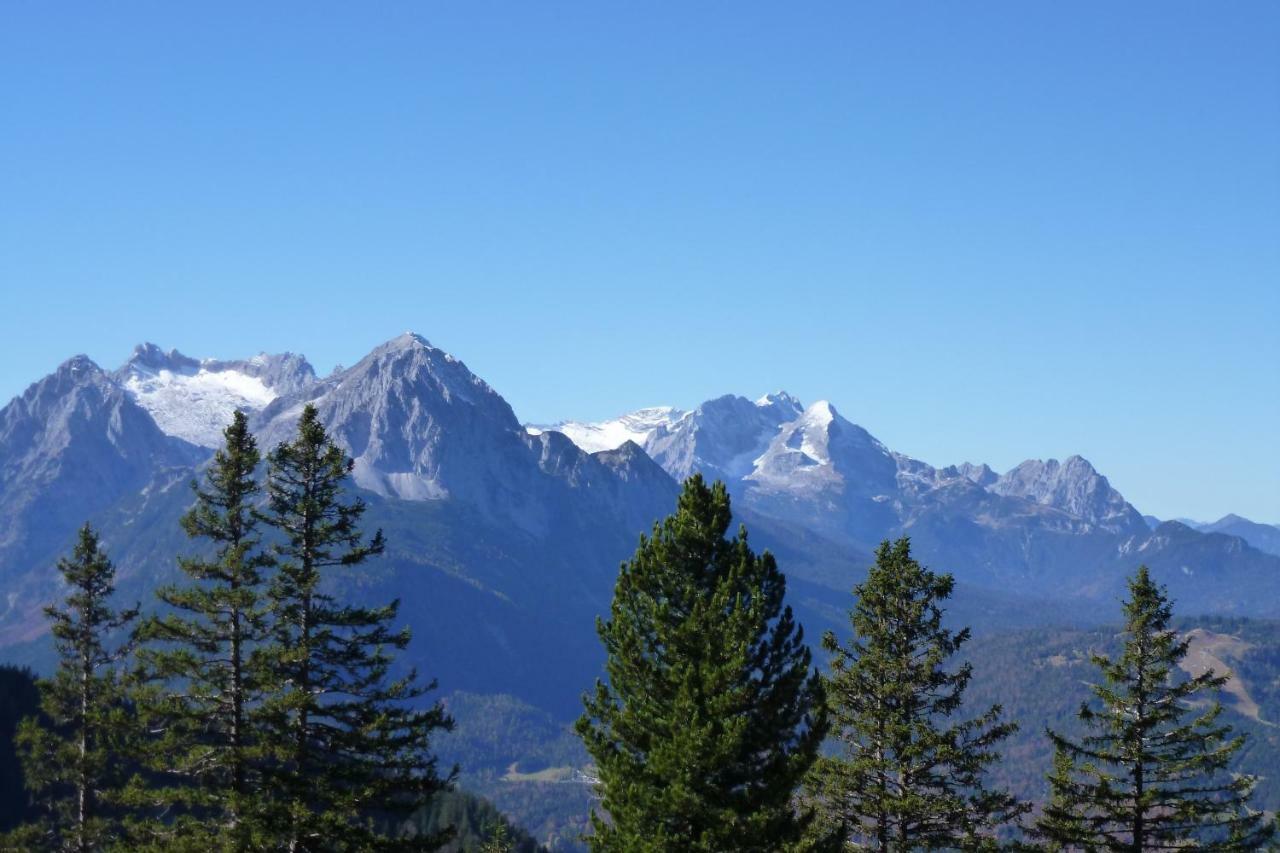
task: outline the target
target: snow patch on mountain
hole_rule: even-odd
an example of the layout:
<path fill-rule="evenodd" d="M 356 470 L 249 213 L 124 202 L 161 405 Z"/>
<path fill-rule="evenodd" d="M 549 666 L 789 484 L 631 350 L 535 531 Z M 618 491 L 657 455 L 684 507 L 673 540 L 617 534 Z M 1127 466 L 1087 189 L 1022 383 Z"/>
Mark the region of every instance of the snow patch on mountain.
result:
<path fill-rule="evenodd" d="M 652 454 L 664 450 L 674 443 L 689 442 L 693 433 L 724 430 L 720 423 L 727 419 L 740 421 L 754 407 L 750 417 L 768 425 L 760 439 L 766 444 L 779 424 L 793 420 L 804 412 L 804 407 L 798 399 L 785 391 L 777 391 L 762 396 L 752 401 L 730 395 L 705 403 L 693 412 L 667 406 L 642 408 L 610 420 L 595 422 L 565 421 L 552 425 L 526 425 L 527 431 L 534 436 L 546 431 L 560 431 L 583 450 L 592 453 L 620 448 L 626 441 L 631 441 Z M 763 447 L 753 447 L 736 455 L 743 457 L 735 467 L 750 463 Z M 673 476 L 687 476 L 687 472 L 676 472 Z"/>
<path fill-rule="evenodd" d="M 630 440 L 643 448 L 652 435 L 663 428 L 669 429 L 689 414 L 685 411 L 672 407 L 661 406 L 641 409 L 611 420 L 596 422 L 568 421 L 549 426 L 526 425 L 527 431 L 534 435 L 549 431 L 555 431 L 564 434 L 581 449 L 589 453 L 616 450 Z"/>
<path fill-rule="evenodd" d="M 888 449 L 863 429 L 842 417 L 828 401 L 816 401 L 795 419 L 782 425 L 764 452 L 754 460 L 753 470 L 743 479 L 762 489 L 800 496 L 811 496 L 818 493 L 834 494 L 879 495 L 889 494 L 895 490 L 898 464 Z"/>
<path fill-rule="evenodd" d="M 814 462 L 821 465 L 831 465 L 831 459 L 829 449 L 829 428 L 835 418 L 835 411 L 828 401 L 819 401 L 804 412 L 799 428 L 792 434 L 792 442 L 799 436 L 799 451 Z"/>
<path fill-rule="evenodd" d="M 211 371 L 202 367 L 193 373 L 177 372 L 165 368 L 153 373 L 136 372 L 126 378 L 123 384 L 125 389 L 141 407 L 149 413 L 163 432 L 201 446 L 212 448 L 220 446 L 223 440 L 222 432 L 230 422 L 234 410 L 257 411 L 275 399 L 276 395 L 262 380 L 233 370 Z"/>
<path fill-rule="evenodd" d="M 246 360 L 230 361 L 192 359 L 175 350 L 165 351 L 147 342 L 136 347 L 130 359 L 112 377 L 140 407 L 148 413 L 164 433 L 202 447 L 213 448 L 220 446 L 223 439 L 222 433 L 237 408 L 250 414 L 262 410 L 280 394 L 296 391 L 316 381 L 313 370 L 303 357 L 292 354 L 270 355 L 263 353 Z"/>
<path fill-rule="evenodd" d="M 804 412 L 805 408 L 799 399 L 785 391 L 779 391 L 764 395 L 753 402 L 757 407 L 774 412 L 776 417 L 780 420 L 787 420 L 795 418 Z"/>

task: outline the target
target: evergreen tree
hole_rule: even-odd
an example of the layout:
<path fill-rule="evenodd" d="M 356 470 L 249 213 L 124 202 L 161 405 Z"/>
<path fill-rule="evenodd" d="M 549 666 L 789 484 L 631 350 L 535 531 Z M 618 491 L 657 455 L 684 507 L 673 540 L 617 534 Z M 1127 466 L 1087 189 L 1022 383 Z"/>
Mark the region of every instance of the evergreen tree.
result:
<path fill-rule="evenodd" d="M 515 842 L 505 821 L 498 821 L 491 827 L 488 837 L 481 843 L 478 853 L 515 853 Z"/>
<path fill-rule="evenodd" d="M 1070 753 L 1058 746 L 1054 751 L 1052 768 L 1047 777 L 1050 784 L 1050 799 L 1038 821 L 1036 834 L 1045 840 L 1045 848 L 1050 851 L 1060 851 L 1072 849 L 1073 844 L 1086 837 L 1085 810 L 1078 799 L 1079 791 L 1074 780 L 1075 766 Z"/>
<path fill-rule="evenodd" d="M 436 684 L 421 685 L 413 671 L 397 679 L 392 676 L 393 651 L 404 650 L 410 639 L 408 630 L 394 631 L 388 625 L 396 617 L 398 602 L 371 608 L 354 606 L 335 597 L 342 571 L 383 552 L 381 531 L 366 543 L 357 525 L 366 507 L 360 499 L 344 502 L 341 493 L 354 462 L 328 438 L 314 406 L 306 406 L 294 439 L 270 453 L 266 521 L 281 532 L 284 542 L 276 547 L 277 569 L 270 587 L 272 641 L 269 652 L 272 691 L 262 707 L 263 737 L 270 750 L 268 789 L 273 795 L 276 834 L 287 851 L 433 850 L 442 845 L 450 833 L 396 839 L 376 827 L 387 825 L 387 816 L 408 815 L 451 785 L 454 773 L 441 777 L 429 748 L 432 732 L 453 727 L 439 702 L 423 710 L 417 701 Z"/>
<path fill-rule="evenodd" d="M 894 851 L 950 848 L 975 849 L 993 846 L 996 830 L 1023 815 L 1028 807 L 1007 793 L 984 786 L 983 771 L 998 759 L 997 744 L 1016 731 L 1016 723 L 1001 722 L 1002 708 L 994 706 L 975 718 L 957 721 L 972 671 L 968 662 L 951 671 L 945 666 L 969 638 L 968 628 L 957 632 L 942 627 L 942 603 L 953 593 L 953 577 L 932 573 L 911 557 L 908 538 L 880 544 L 867 580 L 853 589 L 857 600 L 850 614 L 853 634 L 845 646 L 829 631 L 822 642 L 832 657 L 826 688 L 833 734 L 843 747 L 843 755 L 820 758 L 806 784 L 806 800 L 818 811 L 823 832 L 843 842 L 843 849 Z"/>
<path fill-rule="evenodd" d="M 22 767 L 15 741 L 19 723 L 40 714 L 41 693 L 36 675 L 29 668 L 10 665 L 0 665 L 0 831 L 7 832 L 37 817 L 28 800 Z M 0 834 L 0 850 L 8 849 L 3 840 L 4 836 Z"/>
<path fill-rule="evenodd" d="M 11 840 L 17 850 L 98 851 L 118 842 L 122 836 L 118 795 L 125 783 L 134 730 L 118 663 L 128 649 L 128 641 L 113 648 L 107 645 L 110 635 L 125 628 L 137 616 L 137 608 L 116 612 L 109 603 L 114 587 L 114 570 L 94 531 L 87 524 L 80 529 L 72 558 L 59 560 L 58 568 L 69 590 L 62 606 L 46 607 L 58 656 L 58 667 L 52 678 L 40 683 L 41 709 L 49 727 L 32 717 L 19 725 L 16 743 L 27 785 L 45 816 L 38 823 L 18 830 Z"/>
<path fill-rule="evenodd" d="M 1170 630 L 1171 606 L 1163 589 L 1156 585 L 1144 565 L 1129 582 L 1123 650 L 1117 660 L 1095 653 L 1092 661 L 1102 672 L 1103 682 L 1092 686 L 1093 701 L 1082 704 L 1078 716 L 1087 732 L 1078 742 L 1049 731 L 1060 758 L 1050 779 L 1054 796 L 1036 827 L 1044 838 L 1058 848 L 1133 852 L 1184 849 L 1231 851 L 1257 849 L 1273 837 L 1274 823 L 1247 807 L 1254 778 L 1228 773 L 1228 764 L 1244 743 L 1244 735 L 1232 736 L 1231 727 L 1219 721 L 1222 705 L 1212 697 L 1228 678 L 1209 671 L 1190 678 L 1179 677 L 1178 665 L 1187 653 L 1189 641 Z"/>
<path fill-rule="evenodd" d="M 792 810 L 793 792 L 815 757 L 824 732 L 821 682 L 790 609 L 784 607 L 785 579 L 769 552 L 758 556 L 749 548 L 745 529 L 726 539 L 731 517 L 729 496 L 722 482 L 708 488 L 697 474 L 686 482 L 674 513 L 643 538 L 633 558 L 621 568 L 609 617 L 596 626 L 607 654 L 607 679 L 584 698 L 586 712 L 575 726 L 597 766 L 607 818 L 593 814 L 590 847 L 600 851 L 777 851 L 798 840 L 807 820 Z"/>
<path fill-rule="evenodd" d="M 166 611 L 144 623 L 139 636 L 151 643 L 139 650 L 139 663 L 153 686 L 141 697 L 150 728 L 161 735 L 148 744 L 152 769 L 174 784 L 138 791 L 138 802 L 178 810 L 177 816 L 147 824 L 154 842 L 172 850 L 179 842 L 202 849 L 249 850 L 254 842 L 253 806 L 260 781 L 252 717 L 262 695 L 261 643 L 266 639 L 266 608 L 262 571 L 273 561 L 262 549 L 254 503 L 262 488 L 254 478 L 261 458 L 244 414 L 238 411 L 224 433 L 225 442 L 204 474 L 204 484 L 192 483 L 197 502 L 180 520 L 189 537 L 211 541 L 216 548 L 211 558 L 180 559 L 180 567 L 190 582 L 182 586 L 165 586 L 156 592 Z"/>

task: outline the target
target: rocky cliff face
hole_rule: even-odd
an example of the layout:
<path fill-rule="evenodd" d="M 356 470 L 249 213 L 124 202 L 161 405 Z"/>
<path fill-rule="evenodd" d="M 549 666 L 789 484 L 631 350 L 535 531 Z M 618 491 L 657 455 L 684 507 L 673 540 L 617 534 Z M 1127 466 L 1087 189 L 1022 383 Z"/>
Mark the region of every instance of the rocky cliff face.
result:
<path fill-rule="evenodd" d="M 1088 461 L 1079 456 L 1073 456 L 1061 463 L 1056 460 L 1027 460 L 986 487 L 996 494 L 1027 499 L 1041 505 L 1053 507 L 1105 530 L 1118 533 L 1140 533 L 1148 528 L 1141 516 Z"/>
<path fill-rule="evenodd" d="M 289 438 L 305 403 L 315 404 L 325 425 L 355 459 L 355 480 L 361 486 L 378 494 L 414 500 L 434 500 L 453 495 L 481 501 L 483 493 L 499 487 L 502 472 L 527 461 L 523 430 L 507 403 L 463 364 L 417 335 L 405 334 L 376 348 L 354 366 L 292 394 L 277 399 L 263 412 L 257 430 L 266 447 Z"/>
<path fill-rule="evenodd" d="M 355 460 L 354 481 L 360 486 L 382 496 L 414 501 L 454 500 L 496 519 L 507 519 L 530 531 L 545 534 L 568 510 L 583 510 L 581 498 L 596 503 L 591 512 L 609 512 L 620 518 L 632 517 L 637 507 L 651 507 L 654 496 L 671 494 L 675 484 L 645 455 L 625 448 L 597 454 L 587 453 L 557 431 L 530 434 L 520 423 L 506 401 L 460 361 L 410 332 L 379 346 L 355 366 L 272 402 L 260 415 L 256 428 L 264 447 L 289 438 L 304 405 L 315 404 L 325 425 Z"/>
<path fill-rule="evenodd" d="M 145 489 L 160 472 L 171 469 L 187 470 L 205 455 L 200 448 L 166 435 L 146 412 L 98 366 L 83 355 L 67 361 L 0 410 L 0 578 L 5 581 L 8 613 L 36 629 L 41 625 L 38 603 L 53 587 L 56 577 L 52 572 L 53 555 L 70 543 L 77 527 L 120 501 Z"/>

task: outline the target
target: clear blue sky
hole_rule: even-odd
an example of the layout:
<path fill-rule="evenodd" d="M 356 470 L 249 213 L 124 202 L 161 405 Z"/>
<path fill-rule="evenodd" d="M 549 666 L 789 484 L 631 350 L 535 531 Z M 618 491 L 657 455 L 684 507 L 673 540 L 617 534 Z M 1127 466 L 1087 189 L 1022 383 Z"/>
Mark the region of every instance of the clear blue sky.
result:
<path fill-rule="evenodd" d="M 825 397 L 892 447 L 936 464 L 982 459 L 1003 470 L 1024 458 L 1085 454 L 1144 512 L 1210 518 L 1232 511 L 1280 523 L 1280 3 L 1016 3 L 736 3 L 5 3 L 0 15 L 0 397 L 7 399 L 76 351 L 114 367 L 143 339 L 199 356 L 236 357 L 263 349 L 304 351 L 322 371 L 357 359 L 377 342 L 411 328 L 462 358 L 531 421 L 606 417 L 640 406 L 786 388 L 808 401 Z"/>

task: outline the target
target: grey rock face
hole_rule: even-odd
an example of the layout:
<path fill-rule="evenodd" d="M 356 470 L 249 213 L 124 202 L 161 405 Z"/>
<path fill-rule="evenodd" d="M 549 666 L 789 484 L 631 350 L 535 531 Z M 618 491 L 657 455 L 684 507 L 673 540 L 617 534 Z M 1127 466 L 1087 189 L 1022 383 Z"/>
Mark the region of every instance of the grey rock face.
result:
<path fill-rule="evenodd" d="M 69 542 L 76 528 L 125 496 L 136 494 L 150 483 L 158 471 L 173 468 L 187 469 L 205 457 L 205 451 L 164 434 L 149 416 L 111 378 L 86 356 L 75 356 L 0 410 L 0 576 L 7 584 L 10 608 L 32 607 L 30 615 L 39 622 L 39 610 L 23 591 L 47 590 L 54 577 L 43 562 Z"/>
<path fill-rule="evenodd" d="M 670 478 L 634 447 L 592 456 L 556 431 L 529 434 L 504 399 L 459 361 L 416 334 L 407 333 L 379 346 L 353 367 L 274 401 L 261 414 L 256 429 L 265 448 L 289 439 L 305 404 L 314 403 L 328 430 L 355 460 L 353 475 L 357 484 L 379 495 L 417 501 L 455 500 L 480 510 L 492 518 L 506 518 L 531 531 L 545 533 L 578 500 L 573 493 L 604 499 L 610 511 L 626 518 L 650 502 L 620 484 L 640 482 L 649 493 L 671 492 Z"/>
<path fill-rule="evenodd" d="M 0 517 L 8 532 L 0 534 L 0 545 L 14 545 L 14 524 L 21 525 L 25 507 L 40 505 L 55 517 L 82 518 L 87 508 L 105 505 L 119 496 L 143 487 L 157 467 L 191 464 L 205 455 L 190 445 L 164 435 L 146 413 L 86 356 L 75 356 L 0 410 L 0 502 L 5 508 Z"/>
<path fill-rule="evenodd" d="M 1062 463 L 1054 459 L 1025 461 L 988 486 L 996 494 L 1022 498 L 1056 508 L 1108 531 L 1138 533 L 1148 528 L 1141 516 L 1088 461 L 1079 456 L 1072 456 Z"/>
<path fill-rule="evenodd" d="M 441 499 L 451 495 L 479 500 L 500 485 L 502 472 L 527 461 L 523 430 L 508 404 L 461 362 L 416 335 L 404 334 L 376 348 L 353 367 L 272 402 L 261 415 L 258 433 L 265 447 L 289 439 L 305 403 L 315 404 L 326 427 L 354 458 L 356 483 L 378 494 L 416 500 Z"/>
<path fill-rule="evenodd" d="M 955 467 L 958 474 L 982 487 L 988 488 L 998 481 L 999 477 L 987 464 L 973 465 L 967 462 Z"/>

